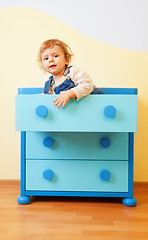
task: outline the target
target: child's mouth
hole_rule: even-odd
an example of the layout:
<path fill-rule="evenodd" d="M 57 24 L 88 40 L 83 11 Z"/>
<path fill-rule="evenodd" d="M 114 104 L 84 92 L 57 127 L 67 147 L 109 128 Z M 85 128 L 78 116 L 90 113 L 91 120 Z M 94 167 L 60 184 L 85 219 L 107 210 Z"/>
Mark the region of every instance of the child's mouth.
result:
<path fill-rule="evenodd" d="M 49 68 L 51 69 L 52 68 L 56 67 L 56 65 L 51 65 Z"/>

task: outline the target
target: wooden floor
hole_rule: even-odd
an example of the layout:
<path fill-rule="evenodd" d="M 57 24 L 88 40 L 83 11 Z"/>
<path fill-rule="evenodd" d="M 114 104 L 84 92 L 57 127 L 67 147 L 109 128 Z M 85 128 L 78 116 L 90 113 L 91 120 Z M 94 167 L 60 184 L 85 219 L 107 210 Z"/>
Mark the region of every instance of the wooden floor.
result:
<path fill-rule="evenodd" d="M 0 181 L 0 239 L 3 240 L 13 239 L 18 240 L 82 240 L 133 240 L 148 240 L 148 184 L 135 183 L 134 188 L 134 197 L 137 199 L 138 203 L 136 207 L 127 207 L 122 204 L 121 199 L 111 198 L 86 198 L 38 197 L 34 197 L 32 203 L 28 205 L 18 205 L 16 201 L 17 197 L 19 194 L 19 185 L 16 181 L 10 184 Z"/>

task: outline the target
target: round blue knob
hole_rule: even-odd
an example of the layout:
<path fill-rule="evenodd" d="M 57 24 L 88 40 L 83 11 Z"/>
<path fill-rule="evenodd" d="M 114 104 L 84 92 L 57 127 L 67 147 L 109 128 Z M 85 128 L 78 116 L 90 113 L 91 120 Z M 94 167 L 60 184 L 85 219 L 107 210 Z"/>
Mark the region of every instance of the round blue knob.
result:
<path fill-rule="evenodd" d="M 111 144 L 111 142 L 109 138 L 105 137 L 104 137 L 100 139 L 100 145 L 104 148 L 108 148 Z"/>
<path fill-rule="evenodd" d="M 109 118 L 114 118 L 116 114 L 116 108 L 113 106 L 111 105 L 109 105 L 105 107 L 104 110 L 104 115 Z"/>
<path fill-rule="evenodd" d="M 48 148 L 52 147 L 52 146 L 54 142 L 53 138 L 49 137 L 45 137 L 47 138 L 44 138 L 43 143 L 44 146 Z"/>
<path fill-rule="evenodd" d="M 47 116 L 48 112 L 48 111 L 47 107 L 43 105 L 39 105 L 36 109 L 36 115 L 39 117 L 43 118 Z"/>
<path fill-rule="evenodd" d="M 111 173 L 107 170 L 102 170 L 100 173 L 100 178 L 104 181 L 108 181 L 110 179 L 111 175 Z"/>
<path fill-rule="evenodd" d="M 46 169 L 43 173 L 43 177 L 47 180 L 52 180 L 53 176 L 54 175 L 52 170 L 50 169 Z"/>

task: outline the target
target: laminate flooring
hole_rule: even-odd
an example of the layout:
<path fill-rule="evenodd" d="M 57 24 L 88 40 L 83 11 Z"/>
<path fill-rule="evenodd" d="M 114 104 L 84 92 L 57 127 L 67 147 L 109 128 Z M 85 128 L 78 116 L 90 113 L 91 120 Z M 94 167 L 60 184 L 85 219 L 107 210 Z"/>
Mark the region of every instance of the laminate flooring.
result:
<path fill-rule="evenodd" d="M 148 240 L 148 183 L 134 183 L 134 196 L 138 202 L 136 207 L 127 207 L 122 204 L 122 199 L 118 198 L 85 198 L 63 197 L 33 197 L 31 204 L 25 205 L 19 205 L 16 200 L 20 191 L 18 181 L 0 181 L 0 240 L 9 240 L 13 239 L 18 240 L 99 240 L 130 240 Z"/>

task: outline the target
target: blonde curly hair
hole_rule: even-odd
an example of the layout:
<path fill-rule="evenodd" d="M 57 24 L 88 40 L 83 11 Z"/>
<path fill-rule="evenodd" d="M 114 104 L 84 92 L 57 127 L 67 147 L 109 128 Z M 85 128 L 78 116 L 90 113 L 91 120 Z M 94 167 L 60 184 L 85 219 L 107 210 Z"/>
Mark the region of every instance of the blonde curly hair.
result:
<path fill-rule="evenodd" d="M 59 46 L 63 52 L 65 56 L 65 58 L 68 63 L 68 65 L 71 60 L 71 58 L 73 55 L 71 48 L 64 42 L 58 39 L 50 39 L 45 41 L 41 44 L 38 54 L 38 62 L 41 69 L 44 70 L 43 64 L 42 61 L 42 54 L 44 51 L 45 50 L 48 48 L 53 48 L 55 44 L 56 45 Z M 68 66 L 67 64 L 66 68 Z"/>

